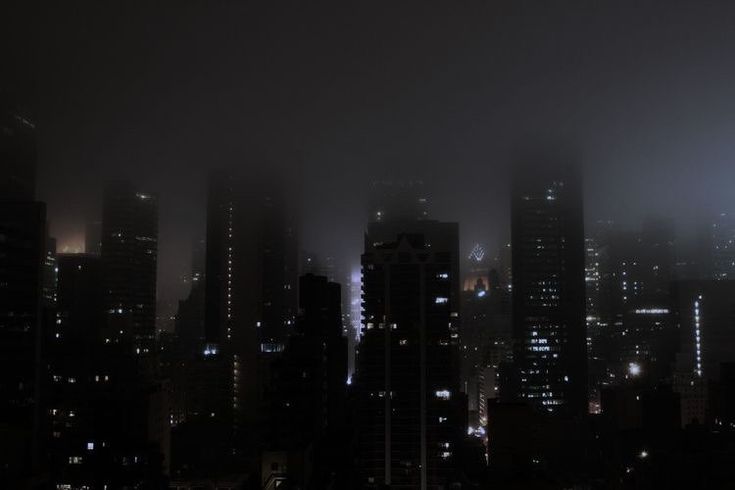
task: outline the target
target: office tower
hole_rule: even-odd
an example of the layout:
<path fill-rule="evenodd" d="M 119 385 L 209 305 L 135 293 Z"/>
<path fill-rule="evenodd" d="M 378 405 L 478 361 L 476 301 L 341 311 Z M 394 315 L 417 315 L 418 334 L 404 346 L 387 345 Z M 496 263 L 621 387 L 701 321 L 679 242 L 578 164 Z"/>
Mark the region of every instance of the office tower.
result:
<path fill-rule="evenodd" d="M 335 485 L 335 473 L 344 472 L 346 455 L 345 448 L 349 447 L 349 436 L 345 430 L 346 410 L 347 351 L 342 329 L 340 286 L 324 277 L 308 274 L 301 277 L 299 283 L 299 302 L 300 312 L 295 331 L 290 337 L 284 353 L 274 364 L 269 396 L 270 432 L 267 439 L 265 459 L 275 461 L 278 454 L 286 457 L 262 474 L 264 481 L 284 473 L 290 484 L 308 488 L 328 488 Z"/>
<path fill-rule="evenodd" d="M 365 248 L 362 256 L 364 321 L 356 374 L 359 485 L 366 488 L 377 488 L 384 485 L 394 488 L 437 488 L 448 483 L 462 435 L 466 429 L 466 403 L 459 389 L 458 343 L 459 271 L 458 248 L 458 224 L 428 220 L 424 213 L 397 213 L 389 206 L 382 206 L 374 214 L 365 236 Z M 408 202 L 422 202 L 423 197 L 408 196 Z"/>
<path fill-rule="evenodd" d="M 300 261 L 300 272 L 302 275 L 307 274 L 321 275 L 327 277 L 328 280 L 333 282 L 336 281 L 338 272 L 334 257 L 329 255 L 325 256 L 320 256 L 317 254 L 312 252 L 302 251 Z"/>
<path fill-rule="evenodd" d="M 460 378 L 462 389 L 468 396 L 469 423 L 474 426 L 478 423 L 480 400 L 480 377 L 484 367 L 485 354 L 489 344 L 489 306 L 488 295 L 490 288 L 489 272 L 484 249 L 477 243 L 464 262 L 464 273 L 461 301 L 462 320 L 460 328 Z"/>
<path fill-rule="evenodd" d="M 708 381 L 719 381 L 722 366 L 735 361 L 735 316 L 733 316 L 733 299 L 735 295 L 735 281 L 725 280 L 707 280 L 705 281 L 677 281 L 673 288 L 673 296 L 676 319 L 680 336 L 679 351 L 676 357 L 676 362 L 674 388 L 680 393 L 682 400 L 682 423 L 685 425 L 695 420 L 704 424 L 709 408 Z"/>
<path fill-rule="evenodd" d="M 42 292 L 44 306 L 50 308 L 56 305 L 57 297 L 57 278 L 58 274 L 56 242 L 54 238 L 48 236 L 48 231 L 47 234 L 43 266 L 43 281 Z"/>
<path fill-rule="evenodd" d="M 592 355 L 592 343 L 600 336 L 600 315 L 599 311 L 600 293 L 600 255 L 599 246 L 596 239 L 588 236 L 585 240 L 585 274 L 586 296 L 586 324 L 588 348 L 588 353 Z"/>
<path fill-rule="evenodd" d="M 374 181 L 370 190 L 369 203 L 369 221 L 382 222 L 413 221 L 417 220 L 428 219 L 428 207 L 427 192 L 423 182 L 419 180 L 407 181 L 386 181 Z"/>
<path fill-rule="evenodd" d="M 46 206 L 42 203 L 34 202 L 37 152 L 35 125 L 27 116 L 3 98 L 0 102 L 0 370 L 0 453 L 4 462 L 0 470 L 0 480 L 11 486 L 21 486 L 23 480 L 38 472 L 40 449 L 39 427 L 41 404 L 40 397 L 41 333 L 48 320 L 47 307 L 51 305 L 44 300 L 44 292 L 53 296 L 53 291 L 43 286 L 52 286 L 45 263 L 49 241 L 46 231 Z"/>
<path fill-rule="evenodd" d="M 108 369 L 101 369 L 99 355 L 102 347 L 101 329 L 105 319 L 105 301 L 102 264 L 99 257 L 85 254 L 63 254 L 58 257 L 59 280 L 58 301 L 53 328 L 44 335 L 47 366 L 46 422 L 49 453 L 49 465 L 53 484 L 79 486 L 92 484 L 91 469 L 93 465 L 86 444 L 101 441 L 93 426 L 94 414 L 89 411 L 93 391 L 98 388 L 94 383 L 109 383 L 111 374 Z"/>
<path fill-rule="evenodd" d="M 45 335 L 47 391 L 45 413 L 51 482 L 54 488 L 159 487 L 170 460 L 168 447 L 169 417 L 167 390 L 162 382 L 151 377 L 149 367 L 123 343 L 107 342 L 104 338 L 104 320 L 106 316 L 106 294 L 102 287 L 105 270 L 99 256 L 91 254 L 74 254 L 59 256 L 59 295 L 55 321 Z"/>
<path fill-rule="evenodd" d="M 735 320 L 733 302 L 735 295 L 735 281 L 710 281 L 677 281 L 674 285 L 674 295 L 675 312 L 679 326 L 680 339 L 681 343 L 677 363 L 677 372 L 686 373 L 697 378 L 718 380 L 721 364 L 735 361 Z"/>
<path fill-rule="evenodd" d="M 499 394 L 499 371 L 501 364 L 512 361 L 512 333 L 510 291 L 502 287 L 497 271 L 493 269 L 472 280 L 473 274 L 466 276 L 461 294 L 461 306 L 462 318 L 460 334 L 460 351 L 462 363 L 461 377 L 463 388 L 468 397 L 469 423 L 470 427 L 484 427 L 487 421 L 487 400 L 497 398 Z"/>
<path fill-rule="evenodd" d="M 23 112 L 11 107 L 3 101 L 0 102 L 0 199 L 4 200 L 27 201 L 33 201 L 35 196 L 36 165 L 37 155 L 35 136 L 35 124 Z"/>
<path fill-rule="evenodd" d="M 605 223 L 593 234 L 597 247 L 596 255 L 599 277 L 596 284 L 598 302 L 592 316 L 597 316 L 598 331 L 592 336 L 593 344 L 592 353 L 596 366 L 592 375 L 595 385 L 602 382 L 611 383 L 630 378 L 631 366 L 636 378 L 655 384 L 671 375 L 671 367 L 676 349 L 676 328 L 670 314 L 671 309 L 669 293 L 671 281 L 674 277 L 675 261 L 673 227 L 664 220 L 647 220 L 639 231 L 620 231 L 609 223 Z"/>
<path fill-rule="evenodd" d="M 735 279 L 735 221 L 732 216 L 725 213 L 720 213 L 711 225 L 710 236 L 710 248 L 709 252 L 711 265 L 711 278 L 721 280 Z"/>
<path fill-rule="evenodd" d="M 463 391 L 468 395 L 469 425 L 475 427 L 486 425 L 486 400 L 497 396 L 497 370 L 500 363 L 509 360 L 510 356 L 511 327 L 510 322 L 510 294 L 507 288 L 502 287 L 498 272 L 494 269 L 489 269 L 489 259 L 481 246 L 477 243 L 465 260 L 465 272 L 461 297 L 461 306 L 462 318 L 460 332 L 461 379 Z"/>
<path fill-rule="evenodd" d="M 356 369 L 357 355 L 357 349 L 361 338 L 362 312 L 361 287 L 361 272 L 356 268 L 351 271 L 350 275 L 346 281 L 348 288 L 350 319 L 348 327 L 348 383 L 351 383 Z"/>
<path fill-rule="evenodd" d="M 221 345 L 256 345 L 256 350 L 282 349 L 294 322 L 296 309 L 296 280 L 298 261 L 297 239 L 293 216 L 283 187 L 258 179 L 245 179 L 232 174 L 215 173 L 211 176 L 208 197 L 206 279 L 207 291 L 206 326 L 208 342 Z"/>
<path fill-rule="evenodd" d="M 41 353 L 41 333 L 44 322 L 43 293 L 43 270 L 46 251 L 46 209 L 44 204 L 35 202 L 1 201 L 0 206 L 0 309 L 0 450 L 6 460 L 0 472 L 0 479 L 9 481 L 29 475 L 34 469 L 38 454 L 39 388 Z"/>
<path fill-rule="evenodd" d="M 158 248 L 158 203 L 155 195 L 139 191 L 130 182 L 111 182 L 105 189 L 103 208 L 101 252 L 105 276 L 106 307 L 109 314 L 108 336 L 112 339 L 121 338 L 134 341 L 143 350 L 149 349 L 155 335 L 157 258 Z"/>
<path fill-rule="evenodd" d="M 244 435 L 246 448 L 253 456 L 257 451 L 257 409 L 261 402 L 262 385 L 266 383 L 270 359 L 283 351 L 288 336 L 293 330 L 297 307 L 297 283 L 298 247 L 293 215 L 285 185 L 265 178 L 243 177 L 233 173 L 212 173 L 208 190 L 205 292 L 205 355 L 213 365 L 218 362 L 229 373 L 220 375 L 230 381 L 231 391 L 228 397 L 230 404 L 215 411 L 236 426 L 238 434 Z"/>
<path fill-rule="evenodd" d="M 520 396 L 538 408 L 551 412 L 558 411 L 580 414 L 587 412 L 587 378 L 585 312 L 585 293 L 583 201 L 581 176 L 574 166 L 542 159 L 521 161 L 515 169 L 512 191 L 511 219 L 513 276 L 512 281 L 513 300 L 514 360 L 519 376 Z"/>
<path fill-rule="evenodd" d="M 204 344 L 204 315 L 205 293 L 205 280 L 204 265 L 205 249 L 202 241 L 197 241 L 194 246 L 192 254 L 192 271 L 190 281 L 190 290 L 186 299 L 179 301 L 175 322 L 175 331 L 179 352 L 183 359 L 194 359 L 203 352 Z"/>
<path fill-rule="evenodd" d="M 643 222 L 639 236 L 639 248 L 637 260 L 643 265 L 640 269 L 640 282 L 642 286 L 642 296 L 645 301 L 658 301 L 668 296 L 671 282 L 674 278 L 674 274 L 676 259 L 674 226 L 670 221 L 659 218 L 648 218 Z"/>
<path fill-rule="evenodd" d="M 353 278 L 353 274 L 345 274 L 338 265 L 335 257 L 330 255 L 320 256 L 314 253 L 302 251 L 300 263 L 300 273 L 325 276 L 331 282 L 336 282 L 343 285 L 344 294 L 342 294 L 342 328 L 343 334 L 347 339 L 348 365 L 349 378 L 354 373 L 355 359 L 355 351 L 359 338 L 359 299 L 354 303 L 354 295 L 359 296 L 359 278 Z"/>

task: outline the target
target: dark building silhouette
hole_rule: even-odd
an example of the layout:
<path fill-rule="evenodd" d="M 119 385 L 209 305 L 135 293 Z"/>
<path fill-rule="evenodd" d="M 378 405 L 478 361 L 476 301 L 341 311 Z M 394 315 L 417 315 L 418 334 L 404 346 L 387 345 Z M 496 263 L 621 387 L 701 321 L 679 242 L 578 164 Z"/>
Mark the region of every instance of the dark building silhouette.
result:
<path fill-rule="evenodd" d="M 424 213 L 397 213 L 387 204 L 368 226 L 362 258 L 364 322 L 356 372 L 358 445 L 357 449 L 358 487 L 363 488 L 379 488 L 384 485 L 394 488 L 438 488 L 450 482 L 460 439 L 466 428 L 466 400 L 460 392 L 458 351 L 459 293 L 458 224 L 428 220 Z"/>
<path fill-rule="evenodd" d="M 428 205 L 427 190 L 423 182 L 419 180 L 405 181 L 396 181 L 386 180 L 373 182 L 370 190 L 369 201 L 369 210 L 368 221 L 373 222 L 389 222 L 412 221 L 428 219 Z"/>
<path fill-rule="evenodd" d="M 51 308 L 56 305 L 57 297 L 57 282 L 58 270 L 57 259 L 56 240 L 48 235 L 48 230 L 46 236 L 45 251 L 43 263 L 42 293 L 44 307 Z"/>
<path fill-rule="evenodd" d="M 487 423 L 487 401 L 499 395 L 498 373 L 501 364 L 512 360 L 512 334 L 510 293 L 507 288 L 501 287 L 497 273 L 494 269 L 489 271 L 483 269 L 482 277 L 477 277 L 477 270 L 475 267 L 466 277 L 461 295 L 461 310 L 462 318 L 460 336 L 460 351 L 462 363 L 461 377 L 463 388 L 468 398 L 469 424 L 473 427 L 481 427 Z"/>
<path fill-rule="evenodd" d="M 136 486 L 160 486 L 169 464 L 169 419 L 167 386 L 155 375 L 155 358 L 135 354 L 130 337 L 113 343 L 106 336 L 107 296 L 103 288 L 105 268 L 100 256 L 92 254 L 59 255 L 58 299 L 55 320 L 44 336 L 44 381 L 45 399 L 44 421 L 48 465 L 53 488 L 94 488 Z"/>
<path fill-rule="evenodd" d="M 258 351 L 281 350 L 294 323 L 296 309 L 296 276 L 298 272 L 298 254 L 296 230 L 284 187 L 258 179 L 244 179 L 232 174 L 214 173 L 210 180 L 207 215 L 207 257 L 206 262 L 207 306 L 206 329 L 208 341 L 223 346 L 230 344 L 255 345 Z"/>
<path fill-rule="evenodd" d="M 35 123 L 24 113 L 10 106 L 0 99 L 0 200 L 31 201 L 35 199 L 36 175 L 36 164 L 37 156 Z"/>
<path fill-rule="evenodd" d="M 272 463 L 263 467 L 262 480 L 266 489 L 269 481 L 285 478 L 292 485 L 304 488 L 328 488 L 340 481 L 338 487 L 343 486 L 348 454 L 345 450 L 351 439 L 346 429 L 347 403 L 347 341 L 342 331 L 340 286 L 324 277 L 308 274 L 300 278 L 299 315 L 295 331 L 290 337 L 282 357 L 275 361 L 272 372 L 269 397 L 270 428 L 263 460 Z"/>
<path fill-rule="evenodd" d="M 218 377 L 219 381 L 211 385 L 219 391 L 207 399 L 227 401 L 225 405 L 211 408 L 212 419 L 221 419 L 223 425 L 230 427 L 238 453 L 254 464 L 259 453 L 261 427 L 258 422 L 258 410 L 263 402 L 263 390 L 268 384 L 270 364 L 284 349 L 289 335 L 295 327 L 297 304 L 298 249 L 296 228 L 285 185 L 265 178 L 243 177 L 233 173 L 215 172 L 210 176 L 207 207 L 205 298 L 205 345 L 203 353 L 206 362 L 200 366 L 207 372 Z M 230 387 L 226 397 L 221 396 L 221 380 L 226 380 Z"/>
<path fill-rule="evenodd" d="M 35 124 L 21 111 L 8 104 L 4 97 L 0 101 L 0 370 L 0 460 L 4 461 L 0 469 L 0 486 L 16 486 L 38 472 L 40 460 L 41 364 L 42 359 L 41 334 L 48 317 L 46 309 L 49 305 L 43 294 L 53 296 L 45 263 L 50 242 L 47 235 L 46 205 L 35 201 L 36 161 L 37 157 Z"/>
<path fill-rule="evenodd" d="M 102 228 L 102 222 L 99 220 L 89 220 L 85 226 L 85 253 L 90 254 L 95 254 L 99 255 L 101 252 Z"/>
<path fill-rule="evenodd" d="M 107 334 L 111 339 L 122 338 L 134 338 L 143 350 L 149 351 L 155 335 L 156 305 L 156 286 L 158 242 L 158 205 L 156 196 L 137 190 L 130 182 L 111 182 L 105 189 L 103 207 L 101 252 L 104 270 L 106 305 L 109 317 Z"/>
<path fill-rule="evenodd" d="M 546 411 L 564 411 L 580 414 L 587 412 L 587 365 L 585 321 L 585 263 L 582 182 L 578 170 L 571 164 L 541 158 L 520 161 L 515 170 L 512 191 L 511 222 L 512 231 L 514 363 L 518 371 L 519 393 L 521 398 Z"/>
<path fill-rule="evenodd" d="M 179 301 L 175 322 L 175 333 L 179 348 L 183 359 L 194 359 L 203 353 L 204 341 L 205 272 L 204 263 L 205 252 L 204 241 L 200 240 L 194 244 L 192 263 L 192 271 L 190 281 L 190 290 L 188 296 L 184 299 Z"/>
<path fill-rule="evenodd" d="M 4 481 L 10 486 L 17 485 L 18 478 L 26 477 L 38 469 L 40 400 L 41 337 L 45 320 L 43 295 L 44 261 L 46 254 L 46 209 L 44 203 L 13 201 L 0 201 L 0 298 L 0 458 L 5 462 L 0 469 L 0 484 Z"/>

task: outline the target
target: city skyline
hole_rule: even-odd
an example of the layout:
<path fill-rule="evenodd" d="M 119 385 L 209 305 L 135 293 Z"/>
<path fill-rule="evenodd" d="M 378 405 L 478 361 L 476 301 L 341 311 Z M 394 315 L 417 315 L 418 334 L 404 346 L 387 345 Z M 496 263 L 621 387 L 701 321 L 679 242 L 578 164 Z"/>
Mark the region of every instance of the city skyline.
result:
<path fill-rule="evenodd" d="M 481 490 L 485 489 L 618 490 L 669 488 L 729 488 L 735 480 L 735 101 L 735 3 L 717 0 L 420 2 L 277 2 L 171 0 L 112 3 L 77 0 L 46 5 L 17 1 L 0 15 L 0 313 L 0 487 L 33 490 L 144 489 L 171 490 Z"/>

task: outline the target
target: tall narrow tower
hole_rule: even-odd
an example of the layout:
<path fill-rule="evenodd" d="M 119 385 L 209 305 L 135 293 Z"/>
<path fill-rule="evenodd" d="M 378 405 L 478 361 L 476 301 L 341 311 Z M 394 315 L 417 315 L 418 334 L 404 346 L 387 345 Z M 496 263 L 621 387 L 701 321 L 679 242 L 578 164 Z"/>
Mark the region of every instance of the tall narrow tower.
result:
<path fill-rule="evenodd" d="M 585 413 L 587 409 L 587 372 L 585 318 L 585 291 L 583 201 L 581 176 L 575 166 L 542 157 L 523 161 L 516 165 L 512 191 L 512 273 L 514 349 L 514 360 L 519 376 L 519 395 L 538 408 L 551 412 Z"/>
<path fill-rule="evenodd" d="M 158 238 L 158 203 L 155 195 L 137 190 L 130 182 L 119 181 L 110 183 L 105 190 L 103 208 L 101 251 L 105 282 L 106 307 L 109 315 L 108 335 L 133 340 L 147 350 L 155 336 L 156 296 Z"/>
<path fill-rule="evenodd" d="M 365 236 L 365 249 L 362 257 L 364 321 L 355 381 L 358 394 L 359 461 L 361 485 L 368 488 L 386 485 L 392 488 L 438 488 L 447 482 L 456 457 L 457 445 L 466 425 L 463 409 L 466 405 L 459 389 L 458 346 L 459 269 L 458 264 L 458 224 L 427 220 L 424 214 L 391 218 L 397 215 L 390 209 L 379 209 Z"/>

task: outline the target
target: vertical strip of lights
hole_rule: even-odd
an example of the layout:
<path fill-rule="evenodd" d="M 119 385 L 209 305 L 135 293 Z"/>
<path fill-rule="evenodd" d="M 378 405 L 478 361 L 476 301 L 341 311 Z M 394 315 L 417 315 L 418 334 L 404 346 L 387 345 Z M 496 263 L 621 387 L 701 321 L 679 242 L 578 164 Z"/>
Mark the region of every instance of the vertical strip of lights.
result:
<path fill-rule="evenodd" d="M 233 205 L 231 200 L 228 206 L 228 229 L 227 252 L 227 340 L 231 339 L 231 329 L 232 307 L 231 301 L 232 295 L 232 255 L 233 249 L 232 245 L 233 229 L 232 227 L 233 223 Z"/>
<path fill-rule="evenodd" d="M 701 321 L 700 312 L 700 308 L 702 297 L 700 294 L 697 299 L 694 303 L 694 319 L 695 341 L 696 365 L 696 369 L 695 371 L 698 377 L 702 377 L 701 349 L 701 342 L 700 319 Z"/>

